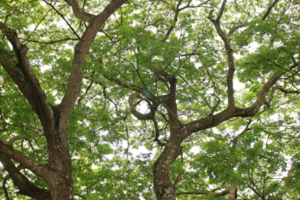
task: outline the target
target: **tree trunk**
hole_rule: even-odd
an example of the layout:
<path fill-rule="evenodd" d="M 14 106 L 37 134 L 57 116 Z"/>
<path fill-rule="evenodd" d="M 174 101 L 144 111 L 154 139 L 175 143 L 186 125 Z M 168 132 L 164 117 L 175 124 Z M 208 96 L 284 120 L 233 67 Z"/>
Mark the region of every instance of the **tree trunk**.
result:
<path fill-rule="evenodd" d="M 237 186 L 235 185 L 229 189 L 229 194 L 227 199 L 230 200 L 236 200 L 237 198 Z"/>
<path fill-rule="evenodd" d="M 13 143 L 17 138 L 7 141 L 0 140 L 0 160 L 3 164 L 5 169 L 10 175 L 14 183 L 20 190 L 20 194 L 29 196 L 36 199 L 47 200 L 47 199 L 56 200 L 74 200 L 72 168 L 71 159 L 68 146 L 67 133 L 67 127 L 68 121 L 80 91 L 82 80 L 83 72 L 81 68 L 85 63 L 85 56 L 88 52 L 91 44 L 100 28 L 111 15 L 128 0 L 112 0 L 99 15 L 93 15 L 82 11 L 75 0 L 66 0 L 69 5 L 73 8 L 75 15 L 85 21 L 90 22 L 75 48 L 71 72 L 66 92 L 60 104 L 55 107 L 50 104 L 35 75 L 32 70 L 27 55 L 28 47 L 20 42 L 17 32 L 10 27 L 8 27 L 0 21 L 0 29 L 12 45 L 17 59 L 11 59 L 8 51 L 0 48 L 0 63 L 4 68 L 23 94 L 30 104 L 34 113 L 38 116 L 43 127 L 43 135 L 46 139 L 49 156 L 49 162 L 45 165 L 41 165 L 25 155 L 13 148 Z M 41 178 L 48 184 L 49 190 L 45 190 L 36 186 L 22 174 L 20 170 L 13 164 L 12 160 L 16 161 L 24 168 L 28 169 Z"/>
<path fill-rule="evenodd" d="M 178 132 L 179 128 L 176 99 L 175 95 L 176 93 L 176 78 L 172 76 L 169 78 L 170 88 L 170 93 L 164 102 L 168 112 L 170 128 L 170 137 L 166 144 L 162 154 L 155 163 L 153 167 L 154 185 L 154 189 L 156 196 L 157 200 L 175 200 L 175 184 L 170 183 L 169 171 L 171 164 L 175 161 L 179 154 L 181 149 L 180 145 L 182 141 Z"/>
<path fill-rule="evenodd" d="M 153 167 L 154 185 L 154 189 L 156 196 L 157 200 L 175 200 L 175 185 L 173 185 L 170 181 L 169 174 L 169 170 L 171 165 L 176 159 L 179 154 L 180 150 L 180 142 L 176 142 L 176 138 L 172 141 L 167 143 L 166 147 L 165 147 L 163 152 L 159 158 L 158 158 Z"/>

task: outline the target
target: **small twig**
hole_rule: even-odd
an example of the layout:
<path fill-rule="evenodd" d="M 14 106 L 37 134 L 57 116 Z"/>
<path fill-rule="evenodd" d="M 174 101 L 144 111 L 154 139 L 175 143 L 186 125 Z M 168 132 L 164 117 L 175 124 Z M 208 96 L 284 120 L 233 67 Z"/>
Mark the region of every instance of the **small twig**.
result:
<path fill-rule="evenodd" d="M 214 112 L 220 103 L 220 101 L 221 103 L 220 98 L 217 103 L 212 110 L 210 114 L 211 115 L 213 115 Z"/>

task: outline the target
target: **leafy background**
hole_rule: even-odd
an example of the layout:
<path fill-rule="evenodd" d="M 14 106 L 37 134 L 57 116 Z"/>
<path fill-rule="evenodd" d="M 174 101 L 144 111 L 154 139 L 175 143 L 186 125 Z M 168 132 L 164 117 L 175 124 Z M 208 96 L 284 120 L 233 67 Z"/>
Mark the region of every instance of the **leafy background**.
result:
<path fill-rule="evenodd" d="M 68 124 L 68 137 L 73 167 L 75 196 L 79 199 L 155 199 L 152 186 L 152 165 L 163 149 L 154 141 L 155 135 L 153 122 L 136 120 L 130 113 L 128 97 L 132 92 L 132 88 L 123 88 L 108 79 L 117 78 L 139 87 L 146 86 L 151 93 L 158 95 L 166 94 L 169 90 L 151 71 L 158 67 L 177 77 L 177 97 L 180 120 L 185 123 L 208 115 L 219 99 L 221 102 L 216 112 L 223 110 L 227 105 L 226 82 L 227 66 L 226 55 L 223 45 L 212 24 L 207 18 L 211 9 L 219 9 L 221 1 L 211 1 L 200 7 L 182 9 L 177 15 L 172 6 L 179 2 L 149 1 L 130 1 L 109 18 L 96 37 L 91 47 L 84 70 L 84 82 L 81 89 L 81 93 Z M 216 127 L 195 133 L 185 140 L 182 145 L 183 151 L 171 168 L 170 173 L 171 180 L 175 180 L 181 170 L 186 170 L 176 187 L 176 193 L 184 192 L 203 191 L 217 187 L 222 191 L 238 181 L 239 199 L 247 199 L 274 198 L 279 191 L 287 191 L 285 199 L 293 199 L 299 196 L 299 113 L 300 102 L 297 94 L 285 94 L 276 90 L 270 109 L 266 105 L 252 118 L 234 118 Z M 252 21 L 248 27 L 235 32 L 230 38 L 236 62 L 235 87 L 235 102 L 240 107 L 248 107 L 256 98 L 257 92 L 276 70 L 286 71 L 293 60 L 299 61 L 299 1 L 295 0 L 279 1 L 267 20 L 261 21 L 261 15 L 272 1 L 228 1 L 221 23 L 223 30 L 228 31 L 237 23 Z M 69 76 L 73 54 L 73 49 L 78 39 L 68 25 L 47 3 L 51 4 L 61 13 L 79 36 L 84 32 L 86 24 L 75 17 L 70 7 L 63 1 L 49 1 L 1 0 L 0 20 L 17 31 L 23 43 L 29 47 L 28 55 L 34 72 L 50 102 L 55 105 L 61 100 L 65 92 Z M 4 69 L 0 67 L 0 107 L 1 111 L 0 128 L 0 139 L 5 140 L 24 135 L 29 136 L 42 132 L 42 127 L 27 101 L 21 94 Z M 47 163 L 48 156 L 45 139 L 40 137 L 32 141 L 20 140 L 14 143 L 13 147 L 42 164 Z M 291 73 L 286 73 L 278 84 L 288 89 L 299 90 L 299 66 Z M 96 14 L 104 8 L 110 1 L 89 1 L 77 0 L 86 11 Z M 166 110 L 159 106 L 157 118 L 162 140 L 167 139 L 169 125 L 165 120 Z M 7 179 L 6 186 L 12 199 L 27 199 L 18 195 L 6 172 L 0 167 L 2 181 Z M 26 169 L 21 170 L 40 187 L 47 188 L 46 183 Z M 215 199 L 214 195 L 178 195 L 176 199 Z M 0 48 L 9 49 L 13 58 L 13 52 L 0 31 Z M 145 99 L 138 108 L 144 112 L 150 111 Z M 284 178 L 292 163 L 294 167 L 293 177 Z M 187 5 L 190 1 L 182 0 L 177 10 Z M 290 188 L 283 187 L 286 180 L 292 184 Z M 0 187 L 0 196 L 4 197 L 4 190 Z M 171 28 L 170 36 L 165 40 L 166 34 Z M 102 59 L 102 65 L 94 59 Z M 200 2 L 190 2 L 194 5 Z"/>

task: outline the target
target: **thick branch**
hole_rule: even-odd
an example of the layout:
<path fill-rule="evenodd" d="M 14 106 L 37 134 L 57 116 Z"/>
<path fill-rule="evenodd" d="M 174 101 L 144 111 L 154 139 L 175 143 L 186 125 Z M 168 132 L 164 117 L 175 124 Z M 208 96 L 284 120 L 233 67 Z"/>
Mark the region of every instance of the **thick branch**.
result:
<path fill-rule="evenodd" d="M 13 31 L 1 22 L 0 23 L 0 28 L 5 35 L 13 46 L 13 47 L 18 59 L 18 64 L 8 58 L 9 54 L 6 52 L 1 51 L 0 61 L 2 65 L 8 73 L 24 95 L 32 106 L 37 115 L 41 115 L 38 111 L 38 106 L 37 99 L 41 99 L 43 101 L 47 101 L 44 93 L 40 87 L 40 85 L 30 67 L 27 57 L 27 53 L 28 49 L 27 46 L 21 44 L 18 37 L 17 33 Z M 44 108 L 49 106 L 48 102 L 42 102 Z M 52 112 L 49 109 L 48 112 Z"/>
<path fill-rule="evenodd" d="M 268 16 L 270 13 L 272 9 L 279 0 L 275 0 L 268 9 L 265 14 L 262 18 L 262 20 L 265 20 Z"/>
<path fill-rule="evenodd" d="M 22 135 L 24 136 L 18 136 L 14 137 L 10 140 L 7 142 L 3 142 L 10 146 L 12 146 L 12 145 L 15 141 L 25 139 L 29 141 L 30 142 L 36 138 L 39 137 L 44 136 L 44 134 L 37 134 L 30 137 Z"/>
<path fill-rule="evenodd" d="M 238 108 L 234 107 L 228 107 L 224 110 L 214 115 L 209 115 L 205 117 L 187 124 L 187 129 L 186 131 L 183 127 L 180 131 L 184 133 L 181 138 L 182 140 L 192 133 L 209 128 L 214 127 L 227 120 L 234 117 L 250 117 L 256 114 L 260 108 L 266 101 L 266 95 L 267 93 L 280 77 L 283 74 L 280 72 L 276 72 L 264 85 L 260 90 L 257 95 L 257 98 L 255 102 L 250 107 L 243 109 Z"/>
<path fill-rule="evenodd" d="M 223 15 L 227 0 L 223 0 L 219 13 L 216 20 L 219 24 L 219 22 L 222 16 Z"/>
<path fill-rule="evenodd" d="M 250 25 L 250 22 L 246 22 L 246 23 L 241 24 L 234 27 L 229 31 L 228 35 L 232 35 L 235 31 L 248 25 L 249 23 Z"/>
<path fill-rule="evenodd" d="M 68 120 L 74 105 L 77 99 L 79 94 L 82 81 L 82 71 L 81 67 L 83 67 L 86 61 L 85 58 L 86 55 L 94 38 L 98 32 L 101 27 L 110 16 L 112 14 L 125 3 L 128 1 L 126 0 L 112 0 L 108 6 L 106 6 L 104 10 L 99 15 L 95 17 L 91 20 L 89 25 L 81 38 L 80 42 L 76 46 L 74 52 L 74 57 L 72 65 L 72 69 L 67 89 L 66 93 L 62 101 L 60 106 L 61 110 L 61 117 L 60 123 L 63 127 L 61 128 L 66 129 L 67 123 Z M 71 0 L 67 0 L 68 3 L 76 8 L 76 2 Z"/>
<path fill-rule="evenodd" d="M 228 62 L 227 84 L 227 89 L 228 89 L 227 93 L 228 97 L 228 106 L 230 106 L 235 107 L 234 100 L 233 80 L 233 77 L 235 69 L 234 59 L 233 55 L 233 51 L 230 44 L 230 40 L 228 40 L 228 35 L 227 35 L 222 31 L 219 20 L 218 19 L 216 20 L 212 19 L 212 12 L 214 11 L 211 11 L 208 18 L 214 25 L 217 32 L 223 41 L 225 46 Z M 226 2 L 226 0 L 224 0 L 219 14 L 218 17 L 220 18 L 222 15 Z"/>
<path fill-rule="evenodd" d="M 49 200 L 51 199 L 50 192 L 47 190 L 40 188 L 36 186 L 23 175 L 15 166 L 9 157 L 4 155 L 0 153 L 0 161 L 3 165 L 5 170 L 8 172 L 14 183 L 19 189 L 19 194 L 26 195 L 35 199 L 42 200 Z"/>
<path fill-rule="evenodd" d="M 280 77 L 283 74 L 279 72 L 276 72 L 264 85 L 260 90 L 257 95 L 257 98 L 255 102 L 249 107 L 245 109 L 238 109 L 238 110 L 235 115 L 238 116 L 244 117 L 248 116 L 252 116 L 257 113 L 257 112 L 262 105 L 266 102 L 266 95 L 267 93 L 270 89 L 276 82 Z"/>
<path fill-rule="evenodd" d="M 79 6 L 77 0 L 65 0 L 72 8 L 74 13 L 76 16 L 77 17 L 82 20 L 87 22 L 91 22 L 94 17 L 95 17 L 95 15 L 88 13 L 82 10 Z"/>
<path fill-rule="evenodd" d="M 140 95 L 140 94 L 136 92 L 134 93 L 129 96 L 129 100 L 128 100 L 131 111 L 131 112 L 137 119 L 142 120 L 149 120 L 153 119 L 154 113 L 154 111 L 150 110 L 150 112 L 146 114 L 143 114 L 136 110 L 135 106 L 133 102 L 133 100 L 139 97 Z"/>
<path fill-rule="evenodd" d="M 11 147 L 3 142 L 4 141 L 0 140 L 0 154 L 2 154 L 16 161 L 26 168 L 30 170 L 38 176 L 42 177 L 45 180 L 50 177 L 48 177 L 50 172 L 45 166 L 39 164 L 30 158 L 16 150 Z"/>

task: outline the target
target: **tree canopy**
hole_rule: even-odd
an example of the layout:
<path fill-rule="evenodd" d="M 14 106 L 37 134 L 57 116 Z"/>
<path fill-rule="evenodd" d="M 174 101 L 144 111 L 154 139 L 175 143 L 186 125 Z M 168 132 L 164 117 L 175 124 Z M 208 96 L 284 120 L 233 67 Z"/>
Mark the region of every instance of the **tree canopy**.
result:
<path fill-rule="evenodd" d="M 199 1 L 185 0 L 114 0 L 110 1 L 82 0 L 0 0 L 0 180 L 2 184 L 0 191 L 1 199 L 80 199 L 148 199 L 168 200 L 179 199 L 275 199 L 300 199 L 300 97 L 300 0 L 203 0 Z"/>

